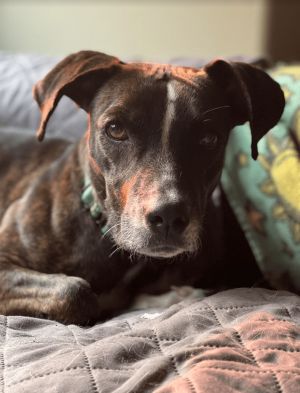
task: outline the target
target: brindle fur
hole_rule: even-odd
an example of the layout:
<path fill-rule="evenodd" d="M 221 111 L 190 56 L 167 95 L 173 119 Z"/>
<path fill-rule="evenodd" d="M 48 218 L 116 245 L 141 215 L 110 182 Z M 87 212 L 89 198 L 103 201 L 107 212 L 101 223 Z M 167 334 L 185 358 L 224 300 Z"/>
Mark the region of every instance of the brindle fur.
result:
<path fill-rule="evenodd" d="M 255 92 L 241 93 L 243 84 L 249 84 L 249 76 L 245 76 L 242 84 L 238 84 L 234 75 L 238 67 L 247 75 L 249 66 L 231 66 L 218 62 L 201 70 L 177 67 L 135 64 L 126 66 L 115 58 L 94 52 L 81 52 L 65 59 L 35 87 L 35 96 L 41 108 L 42 118 L 38 136 L 42 140 L 48 120 L 62 94 L 67 95 L 89 113 L 90 123 L 86 136 L 74 144 L 61 140 L 51 139 L 40 144 L 33 138 L 8 134 L 0 134 L 0 313 L 8 315 L 16 314 L 45 317 L 68 323 L 91 323 L 125 307 L 137 291 L 165 291 L 172 284 L 214 285 L 220 280 L 210 271 L 217 266 L 222 272 L 221 259 L 220 236 L 214 227 L 213 210 L 208 199 L 219 178 L 229 130 L 235 125 L 251 120 L 254 157 L 257 140 L 279 120 L 284 104 L 281 91 L 275 82 L 270 82 L 261 100 L 272 90 L 276 96 L 264 112 L 265 120 L 255 114 L 262 110 L 254 99 L 251 108 L 247 107 Z M 184 150 L 189 148 L 175 140 L 173 165 L 183 173 L 184 180 L 176 180 L 182 193 L 191 195 L 187 201 L 194 217 L 199 215 L 204 232 L 202 239 L 203 246 L 197 255 L 177 259 L 171 263 L 152 258 L 146 261 L 139 255 L 130 258 L 130 249 L 114 253 L 120 235 L 117 229 L 111 231 L 111 236 L 101 236 L 99 228 L 81 203 L 81 195 L 86 174 L 92 179 L 95 195 L 104 208 L 104 213 L 111 227 L 116 223 L 117 217 L 123 214 L 136 215 L 135 219 L 141 221 L 156 194 L 151 189 L 159 174 L 153 163 L 157 158 L 157 133 L 151 133 L 159 123 L 165 106 L 164 83 L 173 78 L 182 83 L 182 108 L 190 100 L 199 100 L 197 93 L 203 97 L 199 112 L 230 103 L 236 110 L 221 116 L 216 121 L 224 130 L 221 147 L 215 154 L 212 164 L 208 153 L 203 153 L 199 161 L 186 165 Z M 114 152 L 110 156 L 106 147 L 99 143 L 97 123 L 114 99 L 129 101 L 131 120 L 139 122 L 145 130 L 144 140 L 148 139 L 147 152 L 119 159 Z M 228 90 L 218 68 L 233 80 Z M 143 89 L 142 99 L 135 100 L 133 90 Z M 179 116 L 183 122 L 189 121 L 184 110 Z M 144 118 L 133 119 L 137 113 Z M 153 81 L 160 81 L 160 87 Z M 231 97 L 233 89 L 236 97 Z"/>

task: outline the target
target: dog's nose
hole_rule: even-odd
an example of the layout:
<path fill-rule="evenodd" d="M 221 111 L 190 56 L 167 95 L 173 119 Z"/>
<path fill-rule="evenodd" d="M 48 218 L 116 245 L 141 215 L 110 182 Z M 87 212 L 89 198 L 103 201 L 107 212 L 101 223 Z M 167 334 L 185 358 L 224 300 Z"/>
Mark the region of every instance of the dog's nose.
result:
<path fill-rule="evenodd" d="M 187 211 L 185 204 L 181 203 L 167 203 L 169 204 L 164 204 L 158 207 L 152 211 L 146 216 L 146 220 L 148 225 L 152 231 L 158 234 L 164 234 L 166 235 L 171 234 L 175 234 L 180 235 L 185 230 L 189 223 L 189 219 Z"/>

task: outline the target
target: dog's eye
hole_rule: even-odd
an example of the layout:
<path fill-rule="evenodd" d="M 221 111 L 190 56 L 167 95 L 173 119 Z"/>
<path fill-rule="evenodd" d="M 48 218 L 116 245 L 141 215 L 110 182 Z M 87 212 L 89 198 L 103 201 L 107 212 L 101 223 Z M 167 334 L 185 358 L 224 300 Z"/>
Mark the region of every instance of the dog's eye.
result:
<path fill-rule="evenodd" d="M 210 148 L 214 148 L 217 145 L 218 141 L 218 137 L 215 135 L 206 135 L 202 137 L 201 137 L 199 141 L 199 144 L 204 147 Z"/>
<path fill-rule="evenodd" d="M 115 122 L 116 123 L 110 122 L 112 123 L 108 123 L 105 128 L 105 131 L 108 137 L 114 140 L 119 141 L 123 141 L 127 139 L 128 139 L 128 135 L 124 127 L 120 124 Z"/>

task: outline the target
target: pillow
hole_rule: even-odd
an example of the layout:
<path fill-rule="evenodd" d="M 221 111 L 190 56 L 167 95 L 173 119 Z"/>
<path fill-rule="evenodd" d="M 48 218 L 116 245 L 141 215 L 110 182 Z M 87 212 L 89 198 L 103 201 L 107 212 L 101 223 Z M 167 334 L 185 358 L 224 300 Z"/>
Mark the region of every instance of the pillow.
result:
<path fill-rule="evenodd" d="M 9 126 L 15 128 L 21 128 L 33 135 L 38 125 L 40 114 L 38 107 L 32 96 L 32 89 L 34 84 L 39 80 L 59 61 L 59 58 L 35 55 L 11 54 L 0 52 L 0 126 Z M 86 115 L 83 110 L 79 109 L 69 98 L 63 97 L 57 109 L 49 121 L 47 129 L 47 136 L 61 136 L 72 140 L 76 139 L 82 135 L 86 129 L 87 123 Z"/>
<path fill-rule="evenodd" d="M 245 233 L 259 266 L 267 279 L 275 288 L 288 288 L 300 293 L 300 163 L 299 154 L 291 137 L 291 128 L 295 137 L 300 142 L 300 65 L 297 66 L 279 66 L 271 72 L 271 76 L 282 86 L 286 100 L 286 106 L 280 121 L 259 143 L 259 155 L 257 163 L 252 160 L 249 147 L 251 135 L 248 125 L 238 127 L 232 131 L 227 150 L 222 178 L 222 184 L 230 204 L 237 217 L 239 222 Z"/>

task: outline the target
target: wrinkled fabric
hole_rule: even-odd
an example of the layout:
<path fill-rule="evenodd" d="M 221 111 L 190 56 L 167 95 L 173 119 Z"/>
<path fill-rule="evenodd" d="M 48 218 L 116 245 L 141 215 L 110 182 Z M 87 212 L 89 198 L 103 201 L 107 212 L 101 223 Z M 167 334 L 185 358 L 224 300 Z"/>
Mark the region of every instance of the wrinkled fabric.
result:
<path fill-rule="evenodd" d="M 33 98 L 32 91 L 33 86 L 38 80 L 42 79 L 59 60 L 59 58 L 35 55 L 21 54 L 12 54 L 0 52 L 0 124 L 1 128 L 9 127 L 14 128 L 19 128 L 33 135 L 38 126 L 40 116 L 40 112 L 38 106 Z M 47 129 L 47 136 L 60 137 L 75 140 L 82 136 L 87 127 L 87 118 L 85 112 L 77 107 L 69 98 L 63 97 L 59 105 L 50 120 Z"/>
<path fill-rule="evenodd" d="M 216 393 L 239 392 L 252 393 L 300 393 L 300 297 L 287 292 L 256 289 L 232 289 L 200 300 L 184 301 L 165 310 L 150 310 L 130 313 L 86 329 L 73 325 L 67 326 L 51 321 L 18 316 L 0 317 L 0 383 L 5 393 L 42 392 L 128 393 L 132 392 L 179 393 Z"/>

